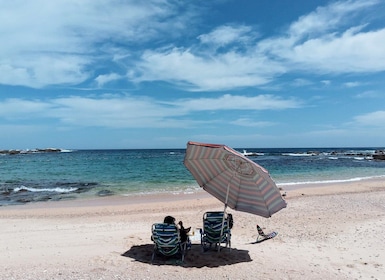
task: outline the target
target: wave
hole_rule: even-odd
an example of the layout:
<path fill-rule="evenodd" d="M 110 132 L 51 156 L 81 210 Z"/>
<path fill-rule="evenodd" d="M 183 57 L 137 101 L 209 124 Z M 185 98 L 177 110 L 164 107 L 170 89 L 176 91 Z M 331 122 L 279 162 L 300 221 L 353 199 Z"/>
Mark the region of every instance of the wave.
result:
<path fill-rule="evenodd" d="M 322 180 L 314 181 L 293 182 L 282 183 L 278 183 L 275 185 L 280 186 L 289 186 L 302 185 L 319 184 L 323 184 L 340 183 L 355 182 L 364 180 L 375 179 L 385 178 L 385 175 L 377 175 L 379 176 L 360 177 L 345 179 Z"/>
<path fill-rule="evenodd" d="M 45 192 L 68 193 L 73 192 L 78 190 L 78 188 L 71 187 L 69 188 L 62 188 L 58 187 L 54 188 L 35 188 L 31 187 L 21 186 L 22 187 L 17 187 L 13 189 L 13 192 L 27 191 L 32 192 Z"/>
<path fill-rule="evenodd" d="M 61 149 L 62 150 L 60 152 L 64 153 L 68 153 L 73 152 L 73 150 L 67 149 Z"/>
<path fill-rule="evenodd" d="M 311 153 L 282 153 L 282 156 L 287 156 L 302 157 L 314 156 L 317 154 Z"/>

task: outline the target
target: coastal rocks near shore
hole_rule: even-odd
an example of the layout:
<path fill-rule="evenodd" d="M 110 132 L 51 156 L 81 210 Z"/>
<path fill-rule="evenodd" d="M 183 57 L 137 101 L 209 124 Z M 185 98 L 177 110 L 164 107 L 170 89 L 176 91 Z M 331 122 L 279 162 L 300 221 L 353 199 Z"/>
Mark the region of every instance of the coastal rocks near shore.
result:
<path fill-rule="evenodd" d="M 339 157 L 339 156 L 346 157 L 353 157 L 356 159 L 377 160 L 385 160 L 385 150 L 375 150 L 374 153 L 369 151 L 363 151 L 359 152 L 351 151 L 336 151 L 338 150 L 328 153 L 316 151 L 309 151 L 305 153 L 299 154 L 287 154 L 290 155 L 296 155 L 311 156 L 328 155 L 326 156 Z"/>
<path fill-rule="evenodd" d="M 41 184 L 36 184 L 32 182 L 16 182 L 12 183 L 0 184 L 0 206 L 24 204 L 32 202 L 68 200 L 72 199 L 76 199 L 79 194 L 88 192 L 94 188 L 100 186 L 95 182 L 52 182 L 45 185 Z M 113 195 L 113 191 L 99 191 L 97 195 L 102 196 Z"/>
<path fill-rule="evenodd" d="M 30 149 L 24 150 L 0 150 L 0 154 L 7 154 L 11 155 L 22 154 L 41 153 L 51 153 L 62 152 L 62 149 L 54 148 L 48 148 L 42 149 L 36 148 L 38 149 L 28 150 Z"/>
<path fill-rule="evenodd" d="M 373 159 L 380 160 L 385 160 L 385 151 L 383 150 L 377 150 L 379 151 L 375 151 L 375 153 L 373 155 Z"/>

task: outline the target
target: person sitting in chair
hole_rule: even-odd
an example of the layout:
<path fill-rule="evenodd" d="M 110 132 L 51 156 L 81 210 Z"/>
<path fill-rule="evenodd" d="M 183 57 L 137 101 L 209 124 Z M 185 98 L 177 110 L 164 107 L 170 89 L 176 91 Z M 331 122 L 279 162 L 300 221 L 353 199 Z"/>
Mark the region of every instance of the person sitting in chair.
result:
<path fill-rule="evenodd" d="M 187 234 L 191 229 L 191 227 L 185 229 L 182 221 L 180 221 L 175 225 L 178 227 L 182 243 L 183 242 L 187 242 L 188 246 L 192 245 Z M 175 224 L 175 218 L 171 216 L 166 216 L 164 219 L 164 223 L 171 224 Z"/>

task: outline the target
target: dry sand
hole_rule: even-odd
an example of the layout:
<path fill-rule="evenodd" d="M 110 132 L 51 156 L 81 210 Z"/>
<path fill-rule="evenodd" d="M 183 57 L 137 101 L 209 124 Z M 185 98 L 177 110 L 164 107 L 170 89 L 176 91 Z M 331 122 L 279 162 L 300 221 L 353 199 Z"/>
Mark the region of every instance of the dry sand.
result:
<path fill-rule="evenodd" d="M 203 191 L 195 194 L 127 197 L 115 197 L 70 201 L 37 203 L 20 206 L 0 207 L 1 228 L 0 233 L 0 279 L 7 279 L 286 279 L 385 279 L 385 181 L 376 180 L 342 184 L 313 186 L 305 188 L 285 189 L 288 206 L 268 219 L 245 213 L 229 210 L 233 215 L 235 223 L 232 233 L 232 250 L 224 249 L 220 252 L 210 251 L 202 253 L 199 241 L 194 241 L 191 250 L 187 252 L 185 261 L 182 265 L 177 259 L 167 259 L 159 257 L 151 264 L 153 245 L 150 239 L 150 230 L 153 223 L 162 221 L 165 215 L 173 215 L 178 220 L 183 220 L 185 225 L 197 228 L 202 227 L 202 215 L 207 210 L 223 210 L 223 205 Z M 257 235 L 256 226 L 257 222 L 266 232 L 279 231 L 275 238 L 254 245 Z"/>

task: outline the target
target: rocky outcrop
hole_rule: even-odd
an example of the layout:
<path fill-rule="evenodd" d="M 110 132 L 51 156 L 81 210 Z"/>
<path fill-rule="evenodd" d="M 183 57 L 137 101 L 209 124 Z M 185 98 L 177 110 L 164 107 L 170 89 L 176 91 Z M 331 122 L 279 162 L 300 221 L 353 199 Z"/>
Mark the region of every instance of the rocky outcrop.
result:
<path fill-rule="evenodd" d="M 373 155 L 373 159 L 378 160 L 385 160 L 385 152 L 382 150 L 377 150 Z"/>
<path fill-rule="evenodd" d="M 7 154 L 11 155 L 22 154 L 41 153 L 49 153 L 60 152 L 63 150 L 56 148 L 47 148 L 43 149 L 37 148 L 39 149 L 27 150 L 0 150 L 0 154 Z"/>

